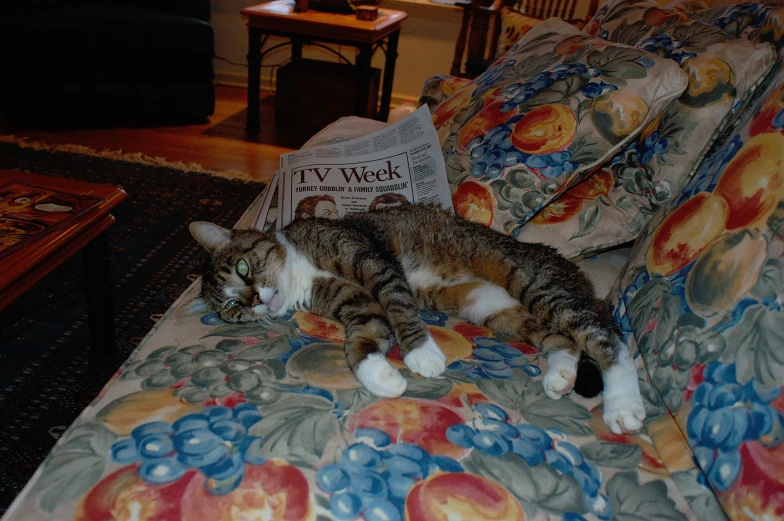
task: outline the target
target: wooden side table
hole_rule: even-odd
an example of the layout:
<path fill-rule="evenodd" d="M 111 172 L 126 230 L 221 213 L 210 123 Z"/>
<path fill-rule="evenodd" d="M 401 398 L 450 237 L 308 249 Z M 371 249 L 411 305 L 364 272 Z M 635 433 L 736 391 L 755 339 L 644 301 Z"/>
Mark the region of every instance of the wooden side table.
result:
<path fill-rule="evenodd" d="M 115 356 L 116 350 L 112 293 L 113 283 L 110 266 L 109 249 L 105 232 L 116 220 L 109 212 L 128 196 L 122 189 L 111 185 L 103 185 L 38 175 L 17 171 L 0 170 L 0 181 L 11 179 L 37 186 L 63 192 L 91 196 L 104 199 L 98 206 L 79 216 L 74 220 L 35 239 L 0 259 L 0 311 L 31 288 L 35 284 L 78 252 L 82 251 L 88 308 L 88 318 L 92 358 L 97 361 L 105 361 Z"/>
<path fill-rule="evenodd" d="M 382 83 L 381 106 L 376 118 L 386 120 L 389 112 L 398 41 L 402 22 L 408 17 L 404 11 L 380 9 L 378 18 L 373 21 L 358 20 L 354 14 L 347 15 L 310 11 L 300 13 L 294 12 L 294 2 L 290 0 L 275 0 L 267 3 L 246 8 L 240 12 L 248 18 L 249 39 L 248 64 L 248 102 L 246 130 L 252 132 L 260 130 L 259 114 L 260 74 L 263 57 L 270 52 L 288 44 L 279 44 L 262 49 L 271 35 L 290 39 L 292 61 L 302 58 L 302 47 L 304 43 L 320 42 L 351 46 L 360 50 L 355 64 L 359 71 L 355 113 L 360 116 L 368 105 L 371 76 L 371 59 L 376 50 L 380 48 L 385 52 L 385 64 Z"/>

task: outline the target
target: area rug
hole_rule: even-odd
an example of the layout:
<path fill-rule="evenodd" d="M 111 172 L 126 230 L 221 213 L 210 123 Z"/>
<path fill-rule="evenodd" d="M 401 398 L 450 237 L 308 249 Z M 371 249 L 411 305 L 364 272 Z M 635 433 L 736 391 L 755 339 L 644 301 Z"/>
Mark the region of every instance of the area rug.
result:
<path fill-rule="evenodd" d="M 113 150 L 109 149 L 99 150 L 84 145 L 74 144 L 51 144 L 44 141 L 33 140 L 27 137 L 20 137 L 9 134 L 0 134 L 0 143 L 12 144 L 22 148 L 28 148 L 38 151 L 61 152 L 73 153 L 148 165 L 168 167 L 189 172 L 198 172 L 231 179 L 243 179 L 248 180 L 248 173 L 235 170 L 227 170 L 217 171 L 208 169 L 195 162 L 172 161 L 163 157 L 153 156 L 140 152 L 126 152 L 122 150 Z"/>
<path fill-rule="evenodd" d="M 117 220 L 109 233 L 115 288 L 116 334 L 120 353 L 115 364 L 103 368 L 88 364 L 88 340 L 86 307 L 82 289 L 81 258 L 77 255 L 15 302 L 0 315 L 0 515 L 4 512 L 65 429 L 99 392 L 103 385 L 172 303 L 199 275 L 204 258 L 201 249 L 189 235 L 187 227 L 192 220 L 208 220 L 226 226 L 232 226 L 263 188 L 264 184 L 221 178 L 201 173 L 87 155 L 41 150 L 0 142 L 0 169 L 17 169 L 34 173 L 122 186 L 130 196 L 113 213 Z"/>

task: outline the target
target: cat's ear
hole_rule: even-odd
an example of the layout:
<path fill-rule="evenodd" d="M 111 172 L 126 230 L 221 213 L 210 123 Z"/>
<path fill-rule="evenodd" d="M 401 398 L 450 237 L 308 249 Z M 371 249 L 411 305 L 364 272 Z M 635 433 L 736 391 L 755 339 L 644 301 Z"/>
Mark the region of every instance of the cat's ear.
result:
<path fill-rule="evenodd" d="M 189 230 L 193 237 L 211 254 L 229 244 L 231 237 L 231 230 L 226 229 L 212 223 L 201 221 L 196 221 L 189 224 Z"/>

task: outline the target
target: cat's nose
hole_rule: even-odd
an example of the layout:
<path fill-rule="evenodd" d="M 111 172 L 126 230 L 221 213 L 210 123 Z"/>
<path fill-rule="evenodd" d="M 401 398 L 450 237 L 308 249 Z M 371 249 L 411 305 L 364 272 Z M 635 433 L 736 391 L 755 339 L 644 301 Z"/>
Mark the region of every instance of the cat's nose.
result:
<path fill-rule="evenodd" d="M 258 293 L 254 292 L 252 299 L 251 307 L 259 306 L 262 302 L 260 297 Z"/>

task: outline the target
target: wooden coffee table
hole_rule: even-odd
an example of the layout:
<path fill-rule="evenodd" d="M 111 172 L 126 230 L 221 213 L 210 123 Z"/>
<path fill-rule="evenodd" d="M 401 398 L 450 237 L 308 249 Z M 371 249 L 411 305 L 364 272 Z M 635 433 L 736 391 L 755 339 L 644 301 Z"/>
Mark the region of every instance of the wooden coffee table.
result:
<path fill-rule="evenodd" d="M 356 47 L 359 51 L 355 64 L 359 72 L 355 113 L 363 116 L 368 104 L 371 81 L 371 60 L 374 52 L 380 48 L 385 52 L 385 65 L 383 73 L 380 108 L 375 118 L 385 122 L 389 112 L 399 36 L 403 21 L 407 18 L 406 12 L 379 8 L 378 19 L 371 21 L 358 20 L 355 15 L 336 14 L 316 11 L 294 12 L 294 2 L 290 0 L 274 0 L 267 3 L 242 9 L 241 13 L 247 17 L 249 36 L 248 65 L 248 103 L 246 131 L 255 132 L 260 129 L 259 114 L 260 74 L 263 56 L 287 44 L 276 44 L 262 50 L 271 35 L 290 39 L 292 61 L 302 59 L 302 44 L 309 43 L 316 45 L 327 43 Z"/>
<path fill-rule="evenodd" d="M 19 171 L 0 170 L 0 182 L 11 179 L 54 190 L 102 198 L 102 203 L 68 223 L 34 240 L 0 259 L 0 311 L 31 288 L 39 281 L 78 252 L 82 251 L 88 309 L 88 318 L 92 356 L 94 360 L 108 360 L 116 354 L 116 346 L 112 298 L 113 280 L 111 273 L 109 250 L 105 232 L 116 220 L 109 212 L 128 196 L 121 188 L 26 173 Z"/>

